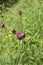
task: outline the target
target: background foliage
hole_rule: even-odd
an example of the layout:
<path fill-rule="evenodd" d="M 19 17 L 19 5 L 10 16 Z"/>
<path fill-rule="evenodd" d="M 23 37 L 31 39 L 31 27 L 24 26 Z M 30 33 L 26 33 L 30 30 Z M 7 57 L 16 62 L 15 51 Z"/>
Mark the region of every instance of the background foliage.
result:
<path fill-rule="evenodd" d="M 1 13 L 0 16 L 0 23 L 2 20 L 2 23 L 3 21 L 6 27 L 6 29 L 2 28 L 4 29 L 0 29 L 0 65 L 43 65 L 43 1 L 41 0 L 17 0 L 19 1 L 14 4 L 15 3 L 11 3 L 13 4 L 8 7 L 4 7 L 6 8 L 2 11 L 2 13 L 4 16 L 3 20 L 1 17 Z M 20 49 L 19 51 L 18 49 L 18 45 L 19 41 L 14 34 L 12 34 L 11 30 L 13 29 L 17 30 L 17 33 L 19 31 L 21 22 L 21 18 L 22 19 L 22 28 L 21 28 L 24 33 L 25 31 L 26 37 L 24 40 L 26 41 L 26 44 L 24 45 L 21 39 L 20 43 L 20 47 L 19 45 Z M 21 10 L 22 12 L 22 16 L 20 17 L 18 14 L 18 10 Z M 8 3 L 10 2 L 5 2 Z M 19 52 L 20 50 L 20 54 Z M 1 1 L 3 0 L 0 0 Z"/>

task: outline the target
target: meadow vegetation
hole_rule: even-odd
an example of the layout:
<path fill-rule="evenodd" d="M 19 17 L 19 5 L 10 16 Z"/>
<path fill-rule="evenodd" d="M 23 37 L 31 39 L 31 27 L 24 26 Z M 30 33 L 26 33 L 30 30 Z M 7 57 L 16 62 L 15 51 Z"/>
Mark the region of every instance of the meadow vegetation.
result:
<path fill-rule="evenodd" d="M 0 65 L 43 65 L 43 0 L 17 0 L 19 1 L 15 0 L 0 0 Z"/>

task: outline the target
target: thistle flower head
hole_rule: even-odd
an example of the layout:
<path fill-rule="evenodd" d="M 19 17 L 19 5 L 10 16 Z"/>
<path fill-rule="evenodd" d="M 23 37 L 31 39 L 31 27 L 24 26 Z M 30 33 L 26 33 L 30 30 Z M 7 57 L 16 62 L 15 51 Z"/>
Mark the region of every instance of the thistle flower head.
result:
<path fill-rule="evenodd" d="M 12 32 L 14 34 L 16 34 L 16 30 L 13 29 Z"/>
<path fill-rule="evenodd" d="M 18 12 L 19 15 L 22 15 L 22 11 L 20 9 Z"/>
<path fill-rule="evenodd" d="M 0 23 L 0 28 L 4 28 L 5 27 L 4 23 Z"/>
<path fill-rule="evenodd" d="M 19 40 L 23 39 L 24 37 L 25 39 L 25 34 L 22 32 L 18 32 L 16 35 Z"/>

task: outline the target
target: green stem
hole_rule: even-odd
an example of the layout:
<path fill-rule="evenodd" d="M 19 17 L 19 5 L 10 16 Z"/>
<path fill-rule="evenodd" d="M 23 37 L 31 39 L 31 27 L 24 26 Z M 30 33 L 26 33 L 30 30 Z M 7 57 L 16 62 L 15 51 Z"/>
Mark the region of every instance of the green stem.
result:
<path fill-rule="evenodd" d="M 20 52 L 20 41 L 19 39 L 18 48 L 19 54 Z"/>
<path fill-rule="evenodd" d="M 22 26 L 23 28 L 22 23 L 22 16 L 20 16 L 20 21 L 19 25 L 20 23 L 19 30 L 22 31 Z"/>

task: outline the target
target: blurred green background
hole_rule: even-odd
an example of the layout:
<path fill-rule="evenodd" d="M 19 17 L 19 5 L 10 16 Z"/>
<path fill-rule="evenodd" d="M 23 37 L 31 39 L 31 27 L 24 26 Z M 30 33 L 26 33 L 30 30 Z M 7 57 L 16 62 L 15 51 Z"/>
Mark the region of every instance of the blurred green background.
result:
<path fill-rule="evenodd" d="M 6 1 L 8 0 L 3 0 L 4 3 L 4 9 L 1 11 L 0 9 L 0 24 L 2 21 L 5 25 L 5 28 L 0 28 L 0 65 L 43 65 L 43 0 L 20 0 L 16 1 L 12 0 Z M 25 42 L 26 40 L 26 44 L 24 46 L 23 40 L 21 40 L 19 41 L 16 36 L 17 35 L 15 35 L 10 31 L 13 29 L 15 29 L 17 32 L 20 31 L 20 27 L 22 26 L 21 30 L 26 34 L 26 36 L 24 40 Z M 22 12 L 22 16 L 19 16 L 18 14 L 18 10 L 21 10 Z M 3 7 L 3 4 L 1 2 L 2 0 L 0 0 L 0 2 Z M 1 15 L 5 16 L 2 18 Z M 19 42 L 20 44 L 18 47 Z"/>

